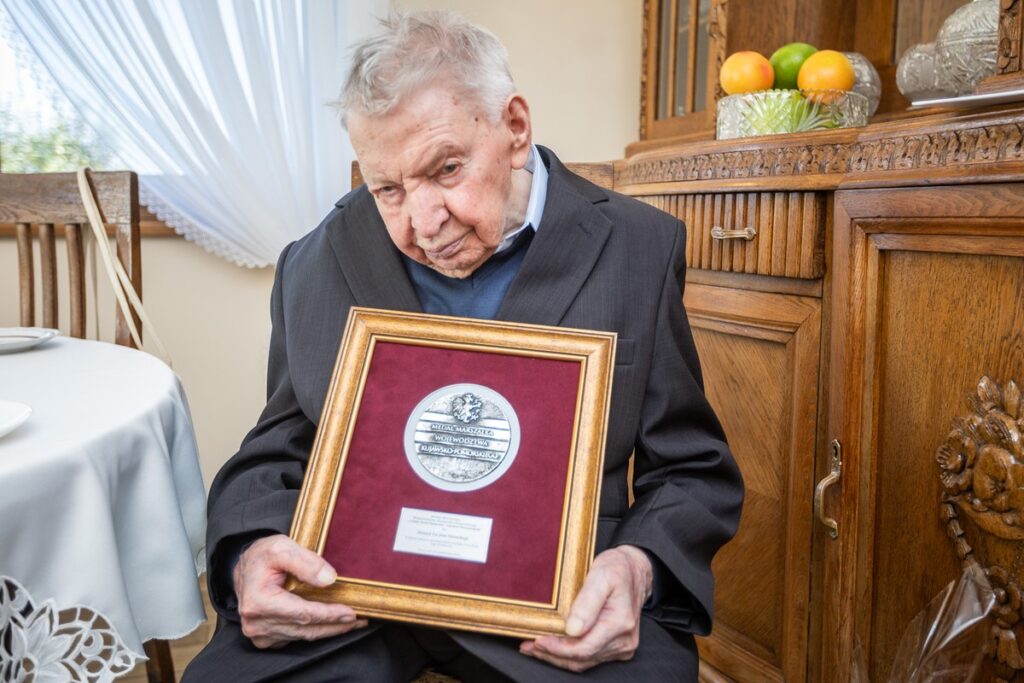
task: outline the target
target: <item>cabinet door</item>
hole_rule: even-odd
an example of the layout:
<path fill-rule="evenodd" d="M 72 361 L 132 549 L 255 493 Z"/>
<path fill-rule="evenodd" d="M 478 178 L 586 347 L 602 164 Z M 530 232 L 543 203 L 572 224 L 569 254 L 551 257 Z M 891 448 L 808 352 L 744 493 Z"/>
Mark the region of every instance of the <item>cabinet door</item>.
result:
<path fill-rule="evenodd" d="M 722 422 L 745 481 L 746 497 L 738 534 L 717 556 L 713 565 L 716 581 L 714 631 L 711 637 L 699 639 L 703 679 L 718 681 L 802 681 L 806 680 L 813 478 L 821 316 L 820 299 L 750 291 L 689 283 L 686 288 L 685 303 L 702 366 L 707 395 Z"/>
<path fill-rule="evenodd" d="M 983 376 L 1005 386 L 1011 380 L 1024 385 L 1024 184 L 983 185 L 837 192 L 832 270 L 833 294 L 828 430 L 842 444 L 843 458 L 841 482 L 826 498 L 826 511 L 839 520 L 838 540 L 826 540 L 825 603 L 821 670 L 826 681 L 887 680 L 903 632 L 914 617 L 960 572 L 961 532 L 972 532 L 968 519 L 974 512 L 961 509 L 959 524 L 949 525 L 949 503 L 936 456 L 960 418 L 973 414 L 968 398 L 976 395 Z M 988 519 L 988 529 L 969 542 L 983 541 L 988 532 L 1019 534 L 1012 509 Z M 1006 450 L 1005 475 L 996 487 L 1020 497 L 1024 479 L 1014 484 L 1014 455 Z M 1020 542 L 1008 552 L 1010 580 L 1024 565 Z M 975 488 L 977 512 L 990 505 L 983 490 Z M 1000 657 L 1019 645 L 1010 639 L 1000 644 Z M 977 680 L 996 680 L 991 669 Z M 866 677 L 854 678 L 858 668 Z"/>
<path fill-rule="evenodd" d="M 644 5 L 644 67 L 641 84 L 641 139 L 660 138 L 713 129 L 715 104 L 717 100 L 717 74 L 723 60 L 724 0 L 645 0 Z"/>

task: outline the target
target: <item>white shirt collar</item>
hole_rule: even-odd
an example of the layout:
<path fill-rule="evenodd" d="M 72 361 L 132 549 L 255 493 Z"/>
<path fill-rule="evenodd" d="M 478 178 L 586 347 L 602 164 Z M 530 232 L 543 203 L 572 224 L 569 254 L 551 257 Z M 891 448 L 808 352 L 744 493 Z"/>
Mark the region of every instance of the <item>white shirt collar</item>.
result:
<path fill-rule="evenodd" d="M 518 228 L 505 236 L 497 248 L 496 253 L 500 252 L 508 248 L 519 234 L 529 226 L 536 232 L 541 222 L 546 200 L 549 173 L 535 144 L 531 144 L 530 152 L 525 167 L 532 175 L 532 179 L 529 199 L 523 224 Z"/>

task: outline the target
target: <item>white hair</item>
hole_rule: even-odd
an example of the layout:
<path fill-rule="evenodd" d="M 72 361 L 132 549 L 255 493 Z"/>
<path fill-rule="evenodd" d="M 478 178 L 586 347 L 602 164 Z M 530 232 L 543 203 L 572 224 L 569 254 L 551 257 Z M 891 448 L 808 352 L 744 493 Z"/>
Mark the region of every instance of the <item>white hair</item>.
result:
<path fill-rule="evenodd" d="M 352 65 L 336 105 L 340 111 L 342 124 L 347 127 L 349 114 L 381 115 L 391 111 L 405 96 L 443 79 L 474 101 L 493 122 L 498 120 L 507 100 L 516 91 L 508 63 L 508 52 L 494 34 L 451 11 L 441 10 L 408 13 L 394 10 L 381 20 L 382 32 L 354 45 Z"/>

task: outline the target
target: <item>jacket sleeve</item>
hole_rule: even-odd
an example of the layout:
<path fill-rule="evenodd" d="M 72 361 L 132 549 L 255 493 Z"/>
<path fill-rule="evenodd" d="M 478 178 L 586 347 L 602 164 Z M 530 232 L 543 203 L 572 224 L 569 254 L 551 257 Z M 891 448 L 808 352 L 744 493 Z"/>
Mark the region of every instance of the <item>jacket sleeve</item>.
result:
<path fill-rule="evenodd" d="M 267 403 L 256 425 L 245 437 L 238 452 L 223 466 L 212 484 L 208 504 L 207 550 L 208 554 L 208 582 L 211 601 L 218 612 L 229 619 L 238 621 L 231 572 L 238 555 L 246 544 L 262 536 L 289 532 L 310 451 L 315 437 L 316 428 L 300 408 L 294 394 L 288 366 L 284 317 L 282 308 L 284 272 L 290 244 L 279 257 L 271 299 L 272 329 L 268 362 Z"/>
<path fill-rule="evenodd" d="M 635 502 L 616 529 L 610 546 L 629 544 L 645 549 L 652 558 L 656 579 L 656 602 L 651 607 L 651 614 L 664 625 L 700 634 L 710 633 L 714 583 L 710 565 L 715 554 L 737 531 L 743 497 L 743 483 L 719 422 L 705 396 L 698 357 L 682 302 L 685 267 L 685 228 L 679 224 L 660 296 L 650 370 L 643 400 L 636 443 L 633 486 Z"/>

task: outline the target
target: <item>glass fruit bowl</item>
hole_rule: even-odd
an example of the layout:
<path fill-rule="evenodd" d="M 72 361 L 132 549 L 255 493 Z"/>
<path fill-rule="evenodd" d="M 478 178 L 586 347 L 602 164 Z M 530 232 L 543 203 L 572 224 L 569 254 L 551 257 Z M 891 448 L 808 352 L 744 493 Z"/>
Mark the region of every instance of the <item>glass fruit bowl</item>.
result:
<path fill-rule="evenodd" d="M 716 139 L 726 139 L 837 128 L 865 126 L 869 115 L 869 100 L 863 95 L 853 91 L 829 90 L 765 90 L 727 96 L 718 101 Z"/>

